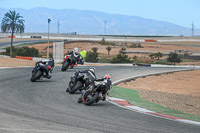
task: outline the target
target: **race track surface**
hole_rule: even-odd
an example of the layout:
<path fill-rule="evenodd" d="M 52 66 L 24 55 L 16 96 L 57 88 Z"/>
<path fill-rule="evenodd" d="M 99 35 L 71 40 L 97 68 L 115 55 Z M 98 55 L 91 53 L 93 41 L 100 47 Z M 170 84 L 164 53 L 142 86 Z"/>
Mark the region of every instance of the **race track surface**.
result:
<path fill-rule="evenodd" d="M 79 66 L 66 72 L 61 72 L 59 66 L 53 71 L 53 75 L 51 79 L 46 79 L 34 83 L 30 82 L 31 72 L 32 68 L 21 68 L 1 69 L 0 72 L 0 133 L 32 133 L 47 132 L 56 133 L 79 132 L 83 133 L 92 132 L 123 133 L 161 133 L 159 132 L 168 133 L 200 133 L 200 126 L 182 123 L 170 120 L 148 115 L 124 109 L 114 105 L 106 101 L 98 103 L 88 107 L 82 104 L 78 104 L 77 101 L 80 94 L 71 95 L 65 92 L 70 77 L 75 71 L 88 69 L 90 66 Z M 147 74 L 166 72 L 181 70 L 180 68 L 159 68 L 141 67 L 119 66 L 96 66 L 97 77 L 101 77 L 107 74 L 111 74 L 113 82 L 114 81 L 131 76 L 139 76 Z"/>

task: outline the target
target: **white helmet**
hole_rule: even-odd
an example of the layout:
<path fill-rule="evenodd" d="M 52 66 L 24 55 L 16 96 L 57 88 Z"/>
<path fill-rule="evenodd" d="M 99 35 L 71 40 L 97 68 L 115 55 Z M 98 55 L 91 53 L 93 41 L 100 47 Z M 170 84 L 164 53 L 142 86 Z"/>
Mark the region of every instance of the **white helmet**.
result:
<path fill-rule="evenodd" d="M 78 47 L 75 47 L 74 50 L 76 52 L 78 52 Z"/>
<path fill-rule="evenodd" d="M 97 70 L 93 67 L 92 66 L 89 70 L 93 72 L 95 72 Z"/>

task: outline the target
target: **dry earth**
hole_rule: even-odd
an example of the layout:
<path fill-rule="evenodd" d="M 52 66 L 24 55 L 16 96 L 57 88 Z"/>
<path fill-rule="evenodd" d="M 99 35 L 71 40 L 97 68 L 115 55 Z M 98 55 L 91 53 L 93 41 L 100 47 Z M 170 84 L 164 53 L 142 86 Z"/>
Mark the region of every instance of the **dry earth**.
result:
<path fill-rule="evenodd" d="M 25 66 L 34 66 L 35 64 L 35 62 L 34 61 L 26 60 L 18 59 L 14 58 L 10 58 L 0 57 L 0 67 L 10 67 Z"/>
<path fill-rule="evenodd" d="M 163 52 L 161 53 L 167 52 L 171 52 L 175 50 L 196 51 L 200 51 L 200 47 L 180 46 L 168 45 L 165 44 L 167 43 L 160 43 L 156 42 L 158 43 L 144 43 L 140 44 L 145 48 L 125 48 L 129 51 L 138 51 L 155 52 Z M 74 47 L 78 47 L 81 50 L 91 51 L 91 48 L 96 47 L 98 47 L 98 52 L 102 54 L 107 54 L 106 45 L 101 45 L 97 43 L 86 43 L 82 42 L 84 43 L 73 43 L 65 44 L 65 53 L 67 53 L 67 51 L 70 51 L 74 49 Z M 30 45 L 27 47 L 34 47 L 40 50 L 45 50 L 48 44 L 43 43 L 45 44 L 40 44 Z M 119 53 L 119 50 L 124 46 L 109 46 L 113 48 L 112 49 L 110 53 L 111 55 L 115 55 Z M 171 42 L 166 44 L 183 44 L 194 45 L 198 45 L 200 46 L 200 42 Z M 50 46 L 52 46 L 52 43 L 50 43 Z M 136 55 L 134 54 L 129 54 L 132 55 Z M 142 56 L 144 56 L 143 54 Z"/>
<path fill-rule="evenodd" d="M 194 51 L 200 51 L 200 47 L 184 46 L 180 46 L 168 45 L 165 44 L 181 44 L 194 45 L 198 45 L 200 46 L 200 42 L 169 42 L 167 43 L 156 42 L 152 43 L 142 43 L 143 48 L 126 48 L 128 52 L 129 51 L 137 51 L 156 52 L 162 52 L 162 53 L 175 51 L 175 50 Z M 78 47 L 80 51 L 81 50 L 91 51 L 91 48 L 96 47 L 98 48 L 98 52 L 100 53 L 100 58 L 103 57 L 111 58 L 117 54 L 119 53 L 119 51 L 123 45 L 119 46 L 109 46 L 113 48 L 112 49 L 109 56 L 107 54 L 106 45 L 101 45 L 95 42 L 93 43 L 88 43 L 82 42 L 84 43 L 73 43 L 65 44 L 65 53 L 66 53 L 73 50 L 75 46 L 76 47 Z M 46 43 L 42 44 L 28 45 L 28 47 L 33 47 L 38 49 L 40 51 L 38 52 L 46 53 L 46 48 L 48 45 L 49 44 Z M 132 58 L 132 57 L 136 56 L 140 58 L 144 61 L 150 61 L 148 54 L 134 54 L 128 54 L 128 56 Z M 200 65 L 200 62 L 198 61 L 194 62 L 194 61 L 190 62 L 182 62 L 179 64 L 184 65 Z M 167 58 L 167 56 L 163 56 L 162 59 Z M 50 48 L 50 53 L 52 53 L 52 48 Z M 52 46 L 52 43 L 50 43 L 50 46 Z M 130 45 L 129 43 L 128 45 Z"/>
<path fill-rule="evenodd" d="M 186 113 L 192 114 L 200 116 L 200 70 L 195 70 L 191 71 L 188 71 L 176 72 L 172 74 L 163 74 L 159 76 L 150 76 L 143 78 L 139 78 L 135 80 L 133 80 L 129 82 L 120 83 L 119 86 L 123 87 L 137 90 L 140 92 L 141 98 L 164 106 L 170 108 Z"/>

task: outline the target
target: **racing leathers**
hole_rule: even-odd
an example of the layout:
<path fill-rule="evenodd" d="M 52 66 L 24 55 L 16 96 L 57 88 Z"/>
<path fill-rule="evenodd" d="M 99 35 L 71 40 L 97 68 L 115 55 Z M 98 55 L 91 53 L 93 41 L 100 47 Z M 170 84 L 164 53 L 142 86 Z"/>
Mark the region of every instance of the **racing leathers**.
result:
<path fill-rule="evenodd" d="M 39 63 L 42 67 L 43 65 L 44 71 L 45 73 L 47 78 L 51 78 L 51 75 L 50 77 L 49 72 L 52 73 L 52 71 L 54 68 L 54 60 L 52 59 L 53 60 L 43 61 L 36 62 Z"/>
<path fill-rule="evenodd" d="M 74 51 L 72 51 L 67 55 L 71 55 L 72 63 L 73 64 L 77 64 L 77 63 L 80 59 L 81 55 L 77 52 L 73 50 Z"/>

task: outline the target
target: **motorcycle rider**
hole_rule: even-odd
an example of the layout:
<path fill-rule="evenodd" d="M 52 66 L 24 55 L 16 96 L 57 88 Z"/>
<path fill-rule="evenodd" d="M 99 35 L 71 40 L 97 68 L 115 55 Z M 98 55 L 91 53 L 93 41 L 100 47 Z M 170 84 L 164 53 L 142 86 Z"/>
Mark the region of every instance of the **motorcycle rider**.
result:
<path fill-rule="evenodd" d="M 50 79 L 51 77 L 52 76 L 48 74 L 53 72 L 52 71 L 54 68 L 54 59 L 50 59 L 48 60 L 40 61 L 35 64 L 39 63 L 39 65 L 43 66 L 44 70 L 44 71 L 46 74 L 46 78 Z"/>
<path fill-rule="evenodd" d="M 102 95 L 102 99 L 101 99 L 102 101 L 105 101 L 106 100 L 106 96 L 108 94 L 108 91 L 110 88 L 111 85 L 106 86 L 106 89 L 102 93 L 103 95 Z M 111 76 L 107 74 L 107 75 L 105 75 L 103 78 L 97 79 L 95 81 L 105 81 L 105 79 L 109 79 L 110 80 L 110 83 L 109 84 L 113 84 L 111 83 Z M 106 85 L 106 84 L 105 84 Z M 100 99 L 99 100 L 100 100 Z"/>
<path fill-rule="evenodd" d="M 87 70 L 79 71 L 77 72 L 81 73 L 86 73 L 87 77 L 88 76 L 90 83 L 92 83 L 96 80 L 97 80 L 95 72 L 96 71 L 95 67 L 92 67 Z"/>
<path fill-rule="evenodd" d="M 89 78 L 90 75 L 92 77 L 88 79 L 90 79 L 90 83 L 93 84 L 94 84 L 94 81 L 104 81 L 105 79 L 111 79 L 110 75 L 108 75 L 108 74 L 104 76 L 105 77 L 98 79 L 97 77 L 96 79 L 95 70 L 97 70 L 93 67 L 88 70 L 80 71 L 78 72 L 82 73 L 87 73 Z M 102 101 L 106 100 L 106 95 L 108 94 L 108 90 L 111 88 L 108 86 L 106 86 L 106 89 L 101 93 L 103 94 L 101 99 L 97 99 L 99 100 L 103 100 Z M 79 99 L 79 102 L 83 101 L 82 100 L 82 98 L 84 91 Z M 110 84 L 112 84 L 111 81 L 112 80 L 110 80 Z"/>
<path fill-rule="evenodd" d="M 71 69 L 72 68 L 73 68 L 74 65 L 79 61 L 81 56 L 78 51 L 78 48 L 76 47 L 75 46 L 74 50 L 67 54 L 70 55 L 71 55 L 72 63 Z"/>
<path fill-rule="evenodd" d="M 112 84 L 111 80 L 111 76 L 107 74 L 108 75 L 103 76 L 105 77 L 100 80 L 110 79 L 109 80 L 109 84 L 110 85 L 106 86 L 106 90 L 105 90 L 101 93 L 103 94 L 102 97 L 102 101 L 106 100 L 106 95 L 108 94 L 108 90 L 111 88 Z M 107 80 L 107 82 L 108 82 L 108 81 Z"/>
<path fill-rule="evenodd" d="M 87 76 L 89 80 L 89 83 L 93 83 L 96 79 L 96 75 L 95 73 L 96 69 L 93 67 L 90 68 L 86 70 L 76 72 L 79 73 L 85 73 Z M 68 92 L 70 88 L 68 86 L 67 90 Z"/>

